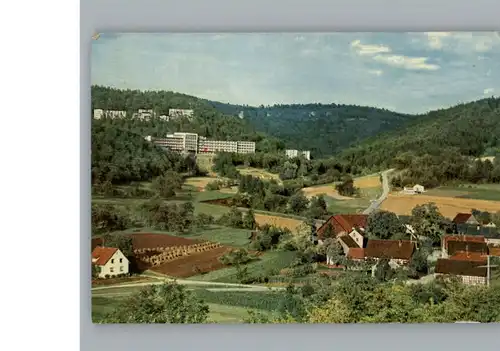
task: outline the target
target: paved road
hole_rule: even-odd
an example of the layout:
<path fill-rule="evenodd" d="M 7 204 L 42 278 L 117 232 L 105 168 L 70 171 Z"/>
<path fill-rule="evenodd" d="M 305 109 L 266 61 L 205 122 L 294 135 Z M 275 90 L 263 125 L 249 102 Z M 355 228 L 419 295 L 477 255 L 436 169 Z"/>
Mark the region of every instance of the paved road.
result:
<path fill-rule="evenodd" d="M 382 178 L 383 192 L 382 194 L 377 200 L 373 201 L 367 209 L 363 211 L 363 214 L 369 214 L 373 212 L 374 210 L 378 209 L 381 204 L 387 197 L 390 191 L 390 188 L 388 178 L 388 174 L 392 172 L 394 170 L 392 169 L 382 172 Z"/>

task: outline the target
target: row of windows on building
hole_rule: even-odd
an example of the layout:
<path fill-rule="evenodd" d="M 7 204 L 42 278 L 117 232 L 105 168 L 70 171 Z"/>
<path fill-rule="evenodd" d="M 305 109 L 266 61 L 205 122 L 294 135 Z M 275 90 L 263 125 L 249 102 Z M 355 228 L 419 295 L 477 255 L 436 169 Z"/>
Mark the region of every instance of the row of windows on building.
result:
<path fill-rule="evenodd" d="M 175 151 L 181 152 L 204 153 L 231 152 L 229 153 L 255 153 L 255 142 L 247 141 L 236 141 L 214 140 L 210 140 L 203 136 L 199 136 L 195 133 L 176 132 L 172 134 L 167 134 L 166 138 L 153 138 L 148 135 L 145 139 L 156 144 L 157 145 Z"/>

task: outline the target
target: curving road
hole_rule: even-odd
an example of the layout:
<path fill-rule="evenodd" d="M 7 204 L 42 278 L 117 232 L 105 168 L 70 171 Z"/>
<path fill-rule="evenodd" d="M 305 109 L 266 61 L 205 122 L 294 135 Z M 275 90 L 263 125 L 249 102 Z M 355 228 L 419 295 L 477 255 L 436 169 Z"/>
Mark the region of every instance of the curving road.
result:
<path fill-rule="evenodd" d="M 363 211 L 363 214 L 369 214 L 378 209 L 381 204 L 387 197 L 390 191 L 390 188 L 388 178 L 388 174 L 392 172 L 395 169 L 391 169 L 384 171 L 381 173 L 382 177 L 382 183 L 383 191 L 381 195 L 378 199 L 373 201 L 368 208 Z"/>

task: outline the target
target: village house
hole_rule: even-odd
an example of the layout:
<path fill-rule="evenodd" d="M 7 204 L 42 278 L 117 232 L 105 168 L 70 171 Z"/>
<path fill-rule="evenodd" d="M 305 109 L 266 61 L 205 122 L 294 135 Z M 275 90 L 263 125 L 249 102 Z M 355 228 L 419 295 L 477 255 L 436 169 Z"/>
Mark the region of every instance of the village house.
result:
<path fill-rule="evenodd" d="M 317 229 L 318 242 L 321 244 L 326 237 L 328 229 L 332 231 L 332 237 L 338 237 L 344 235 L 349 235 L 361 248 L 363 245 L 363 241 L 365 229 L 367 225 L 367 221 L 368 215 L 358 214 L 343 214 L 339 215 L 333 215 Z"/>
<path fill-rule="evenodd" d="M 468 224 L 477 225 L 481 224 L 479 222 L 472 213 L 458 213 L 454 218 L 452 221 L 453 223 L 458 225 L 461 224 Z"/>
<path fill-rule="evenodd" d="M 417 184 L 411 187 L 406 187 L 406 185 L 403 189 L 403 193 L 406 194 L 412 195 L 415 194 L 420 194 L 424 192 L 425 192 L 425 187 L 419 184 Z"/>
<path fill-rule="evenodd" d="M 472 285 L 485 285 L 487 282 L 487 273 L 486 260 L 469 260 L 447 259 L 438 259 L 435 270 L 435 274 L 438 276 L 455 276 L 459 278 L 463 284 Z"/>
<path fill-rule="evenodd" d="M 371 259 L 377 261 L 381 259 L 388 259 L 390 267 L 395 268 L 406 265 L 409 263 L 416 248 L 414 242 L 407 240 L 368 240 L 365 248 L 350 248 L 346 256 L 350 259 L 356 261 L 362 261 Z"/>
<path fill-rule="evenodd" d="M 96 246 L 92 252 L 92 264 L 97 266 L 99 269 L 98 277 L 102 278 L 114 276 L 122 274 L 129 274 L 129 261 L 124 255 L 118 248 Z"/>
<path fill-rule="evenodd" d="M 487 246 L 484 236 L 454 235 L 444 235 L 441 241 L 441 258 L 448 258 L 460 252 L 487 254 Z"/>
<path fill-rule="evenodd" d="M 470 236 L 484 237 L 487 244 L 500 245 L 500 234 L 497 228 L 493 226 L 482 226 L 478 224 L 472 224 L 464 223 L 460 224 L 453 223 L 453 232 L 456 234 Z"/>

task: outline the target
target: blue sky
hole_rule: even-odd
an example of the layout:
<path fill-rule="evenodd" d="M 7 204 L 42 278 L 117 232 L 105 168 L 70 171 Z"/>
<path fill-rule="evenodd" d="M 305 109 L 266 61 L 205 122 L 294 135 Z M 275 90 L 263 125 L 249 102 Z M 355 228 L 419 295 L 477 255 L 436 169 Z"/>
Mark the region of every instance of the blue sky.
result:
<path fill-rule="evenodd" d="M 405 113 L 419 113 L 493 95 L 498 96 L 500 92 L 500 34 L 496 32 L 431 32 L 427 33 L 265 33 L 231 34 L 227 33 L 181 34 L 103 34 L 93 42 L 91 76 L 92 84 L 143 90 L 169 90 L 223 102 L 253 105 L 271 105 L 277 103 L 338 103 L 381 107 Z"/>

